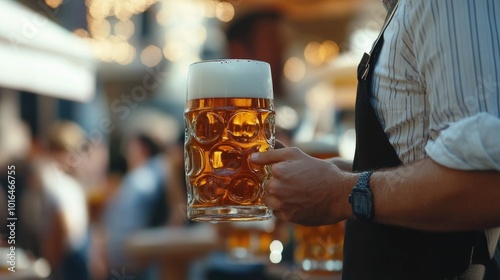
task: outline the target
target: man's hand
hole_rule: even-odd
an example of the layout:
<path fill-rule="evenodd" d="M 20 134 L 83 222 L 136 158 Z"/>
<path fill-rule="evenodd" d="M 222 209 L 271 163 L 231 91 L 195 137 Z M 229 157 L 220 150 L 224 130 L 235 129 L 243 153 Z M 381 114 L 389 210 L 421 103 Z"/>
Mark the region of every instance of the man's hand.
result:
<path fill-rule="evenodd" d="M 265 183 L 264 190 L 264 201 L 267 206 L 272 209 L 275 216 L 286 221 L 307 225 L 322 225 L 336 222 L 353 216 L 348 201 L 348 196 L 357 179 L 357 175 L 341 171 L 338 167 L 330 162 L 314 158 L 306 154 L 297 148 L 282 148 L 276 150 L 252 154 L 252 163 L 263 165 L 271 165 L 272 178 Z"/>

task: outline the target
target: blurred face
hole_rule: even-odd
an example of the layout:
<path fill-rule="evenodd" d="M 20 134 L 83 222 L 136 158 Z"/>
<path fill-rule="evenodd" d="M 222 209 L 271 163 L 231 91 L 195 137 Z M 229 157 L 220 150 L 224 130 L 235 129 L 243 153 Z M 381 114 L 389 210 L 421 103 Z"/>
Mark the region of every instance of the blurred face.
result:
<path fill-rule="evenodd" d="M 59 168 L 63 171 L 69 174 L 74 174 L 77 170 L 79 165 L 81 164 L 82 158 L 80 157 L 75 153 L 71 153 L 66 151 L 59 150 L 57 151 L 52 152 L 52 156 L 56 163 Z"/>
<path fill-rule="evenodd" d="M 128 141 L 125 152 L 125 154 L 128 167 L 129 171 L 135 168 L 140 166 L 146 162 L 150 155 L 147 149 L 137 138 L 133 137 Z"/>

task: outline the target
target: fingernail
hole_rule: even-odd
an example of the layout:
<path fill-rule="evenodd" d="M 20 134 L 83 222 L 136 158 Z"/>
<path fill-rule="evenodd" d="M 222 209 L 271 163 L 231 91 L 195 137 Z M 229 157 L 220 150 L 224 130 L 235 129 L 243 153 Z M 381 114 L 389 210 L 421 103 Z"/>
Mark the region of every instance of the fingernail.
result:
<path fill-rule="evenodd" d="M 253 161 L 258 159 L 260 153 L 256 152 L 257 153 L 252 153 L 250 157 L 251 160 Z"/>

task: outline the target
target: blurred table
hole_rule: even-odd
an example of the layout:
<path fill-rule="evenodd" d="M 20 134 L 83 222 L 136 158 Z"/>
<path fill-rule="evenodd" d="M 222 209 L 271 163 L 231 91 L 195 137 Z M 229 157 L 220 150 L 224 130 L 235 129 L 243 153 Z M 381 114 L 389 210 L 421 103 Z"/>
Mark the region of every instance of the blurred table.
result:
<path fill-rule="evenodd" d="M 131 255 L 144 261 L 155 260 L 159 260 L 161 264 L 160 280 L 180 280 L 187 279 L 190 266 L 192 262 L 205 256 L 213 250 L 218 249 L 219 245 L 217 233 L 214 227 L 209 224 L 201 224 L 189 227 L 166 227 L 144 230 L 132 236 L 127 242 L 126 248 Z"/>

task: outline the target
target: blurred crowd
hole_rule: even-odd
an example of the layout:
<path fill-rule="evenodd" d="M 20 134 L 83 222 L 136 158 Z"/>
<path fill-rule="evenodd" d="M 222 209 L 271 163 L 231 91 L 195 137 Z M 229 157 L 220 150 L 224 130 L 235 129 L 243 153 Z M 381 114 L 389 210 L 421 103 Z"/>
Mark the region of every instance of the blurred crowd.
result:
<path fill-rule="evenodd" d="M 107 279 L 114 267 L 118 270 L 126 266 L 131 272 L 140 273 L 145 267 L 134 267 L 128 258 L 124 245 L 128 237 L 139 230 L 162 225 L 182 226 L 187 223 L 180 207 L 185 201 L 183 179 L 182 144 L 180 140 L 180 126 L 174 118 L 161 112 L 147 109 L 136 113 L 129 121 L 119 145 L 126 163 L 126 170 L 122 174 L 109 172 L 109 144 L 102 142 L 92 143 L 80 125 L 76 121 L 60 120 L 50 126 L 44 139 L 31 139 L 27 129 L 5 130 L 7 126 L 2 125 L 2 154 L 10 156 L 2 158 L 2 165 L 14 165 L 16 170 L 15 179 L 15 196 L 18 225 L 16 229 L 16 246 L 36 258 L 44 258 L 51 265 L 51 279 Z M 7 150 L 14 140 L 26 144 L 15 154 Z M 2 206 L 6 204 L 7 186 L 2 183 Z M 2 226 L 2 236 L 8 236 L 7 228 Z M 1 207 L 2 217 L 6 216 L 7 207 Z M 7 239 L 1 238 L 2 246 L 7 246 Z M 18 122 L 15 127 L 24 128 L 24 123 Z"/>

